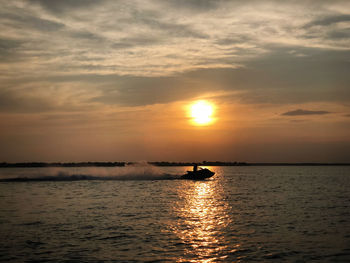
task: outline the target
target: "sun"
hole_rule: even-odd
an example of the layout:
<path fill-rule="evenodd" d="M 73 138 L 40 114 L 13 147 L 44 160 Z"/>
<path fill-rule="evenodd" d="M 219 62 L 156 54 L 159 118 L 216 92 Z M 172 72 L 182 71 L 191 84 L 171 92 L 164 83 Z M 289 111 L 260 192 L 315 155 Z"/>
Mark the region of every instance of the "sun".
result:
<path fill-rule="evenodd" d="M 194 123 L 197 125 L 206 125 L 210 124 L 213 120 L 212 116 L 214 110 L 212 104 L 208 103 L 207 101 L 201 100 L 196 102 L 190 107 L 190 114 Z"/>

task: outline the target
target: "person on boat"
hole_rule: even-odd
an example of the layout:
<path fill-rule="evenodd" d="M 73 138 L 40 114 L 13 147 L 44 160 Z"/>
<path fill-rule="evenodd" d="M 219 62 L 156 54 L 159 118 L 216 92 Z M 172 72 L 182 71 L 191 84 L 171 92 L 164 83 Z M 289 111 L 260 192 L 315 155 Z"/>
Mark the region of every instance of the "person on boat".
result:
<path fill-rule="evenodd" d="M 194 164 L 193 168 L 193 172 L 197 172 L 198 168 L 198 165 L 196 164 Z"/>

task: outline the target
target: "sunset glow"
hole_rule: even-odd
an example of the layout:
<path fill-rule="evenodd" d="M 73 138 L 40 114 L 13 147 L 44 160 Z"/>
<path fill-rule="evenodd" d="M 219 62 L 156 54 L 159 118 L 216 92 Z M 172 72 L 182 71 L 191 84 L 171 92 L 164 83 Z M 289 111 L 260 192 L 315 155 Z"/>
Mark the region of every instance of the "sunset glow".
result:
<path fill-rule="evenodd" d="M 153 0 L 107 1 L 76 1 L 14 0 L 1 2 L 0 34 L 0 162 L 67 162 L 135 160 L 188 162 L 216 160 L 256 162 L 350 162 L 350 95 L 349 82 L 350 40 L 349 33 L 350 1 L 339 0 L 327 1 L 275 1 L 214 1 L 210 0 L 166 1 Z"/>
<path fill-rule="evenodd" d="M 213 112 L 213 106 L 207 102 L 205 101 L 197 101 L 196 103 L 192 105 L 190 110 L 191 112 L 191 117 L 193 118 L 193 122 L 198 125 L 206 125 L 210 124 L 213 120 L 212 118 Z"/>

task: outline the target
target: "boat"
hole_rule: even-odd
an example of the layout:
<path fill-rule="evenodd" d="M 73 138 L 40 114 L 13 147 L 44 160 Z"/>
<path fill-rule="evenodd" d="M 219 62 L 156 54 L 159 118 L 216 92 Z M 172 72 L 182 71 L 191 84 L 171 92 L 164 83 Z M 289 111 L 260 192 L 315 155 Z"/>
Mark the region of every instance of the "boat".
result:
<path fill-rule="evenodd" d="M 186 171 L 188 172 L 180 177 L 181 179 L 198 180 L 203 180 L 212 177 L 215 173 L 206 168 L 200 168 L 199 170 L 191 171 Z"/>

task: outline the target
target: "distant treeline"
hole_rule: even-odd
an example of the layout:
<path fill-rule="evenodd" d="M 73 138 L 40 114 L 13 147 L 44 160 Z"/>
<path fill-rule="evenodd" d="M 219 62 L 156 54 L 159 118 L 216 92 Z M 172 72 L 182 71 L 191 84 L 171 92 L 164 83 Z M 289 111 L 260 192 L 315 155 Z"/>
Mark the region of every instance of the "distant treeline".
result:
<path fill-rule="evenodd" d="M 192 166 L 196 164 L 198 165 L 205 166 L 240 166 L 249 165 L 248 163 L 244 162 L 230 162 L 212 161 L 204 161 L 202 162 L 160 162 L 148 162 L 151 164 L 157 166 Z"/>
<path fill-rule="evenodd" d="M 148 162 L 149 164 L 157 166 L 192 166 L 196 164 L 200 166 L 350 166 L 350 163 L 257 163 L 235 162 L 207 161 L 199 162 L 169 162 L 164 161 L 160 162 Z M 54 162 L 56 163 L 36 162 L 14 163 L 0 162 L 0 168 L 14 168 L 43 167 L 124 167 L 122 166 L 137 164 L 137 162 L 86 162 L 68 163 Z"/>
<path fill-rule="evenodd" d="M 11 163 L 4 162 L 0 163 L 0 168 L 22 167 L 109 167 L 124 166 L 131 163 L 119 162 L 88 162 L 68 163 L 63 163 L 57 162 L 53 163 L 37 162 L 15 163 Z"/>

